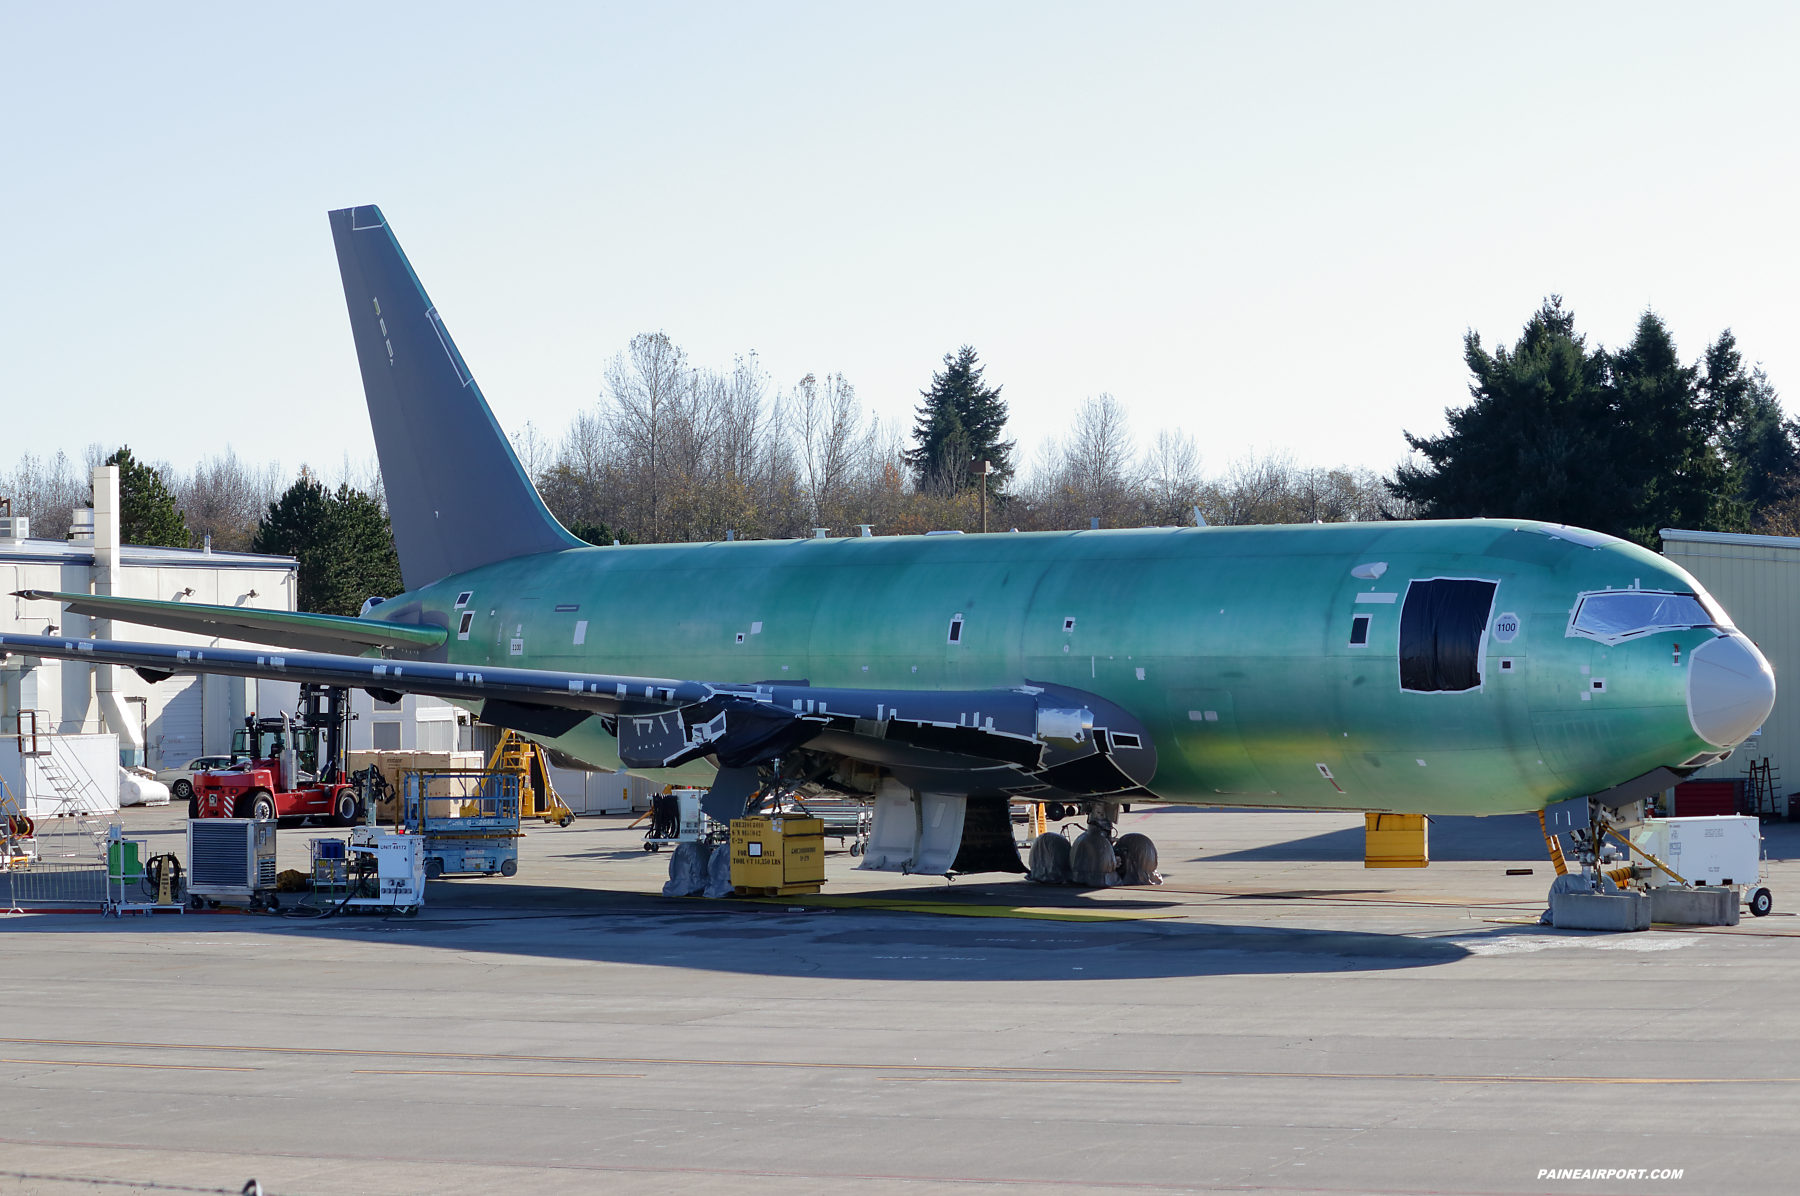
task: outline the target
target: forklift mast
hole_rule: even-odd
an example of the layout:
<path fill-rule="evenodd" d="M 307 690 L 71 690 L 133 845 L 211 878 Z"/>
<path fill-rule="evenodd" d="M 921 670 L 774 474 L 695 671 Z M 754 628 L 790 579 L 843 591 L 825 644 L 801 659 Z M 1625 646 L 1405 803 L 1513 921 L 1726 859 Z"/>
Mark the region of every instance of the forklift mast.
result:
<path fill-rule="evenodd" d="M 311 775 L 319 784 L 338 784 L 345 776 L 345 730 L 351 717 L 347 689 L 303 682 L 298 712 L 263 718 L 251 712 L 233 738 L 233 756 L 253 760 L 286 760 L 291 751 L 296 772 Z M 284 774 L 281 784 L 293 788 L 300 777 Z"/>
<path fill-rule="evenodd" d="M 346 688 L 304 682 L 301 687 L 300 723 L 316 736 L 313 757 L 314 770 L 320 783 L 335 784 L 345 779 L 346 728 L 351 716 Z"/>

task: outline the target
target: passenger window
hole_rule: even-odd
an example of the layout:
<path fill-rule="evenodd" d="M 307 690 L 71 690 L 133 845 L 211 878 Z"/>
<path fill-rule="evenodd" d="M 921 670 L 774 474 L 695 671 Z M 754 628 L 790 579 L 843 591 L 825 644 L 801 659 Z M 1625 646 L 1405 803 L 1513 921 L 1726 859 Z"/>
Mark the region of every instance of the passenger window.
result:
<path fill-rule="evenodd" d="M 1440 578 L 1410 582 L 1401 617 L 1399 660 L 1401 689 L 1416 692 L 1459 692 L 1478 688 L 1481 683 L 1479 656 L 1482 636 L 1490 618 L 1497 582 L 1477 580 Z"/>
<path fill-rule="evenodd" d="M 1353 618 L 1352 630 L 1349 641 L 1351 645 L 1366 645 L 1368 641 L 1368 633 L 1371 617 L 1367 615 L 1358 615 Z"/>

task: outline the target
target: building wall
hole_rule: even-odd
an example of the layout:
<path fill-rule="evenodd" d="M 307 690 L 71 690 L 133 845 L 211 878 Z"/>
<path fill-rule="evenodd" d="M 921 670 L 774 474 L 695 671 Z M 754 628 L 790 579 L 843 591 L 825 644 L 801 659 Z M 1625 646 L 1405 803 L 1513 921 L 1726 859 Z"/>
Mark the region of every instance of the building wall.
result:
<path fill-rule="evenodd" d="M 1741 631 L 1757 644 L 1775 671 L 1777 690 L 1776 703 L 1759 736 L 1750 740 L 1728 760 L 1698 772 L 1695 779 L 1729 779 L 1743 776 L 1749 761 L 1768 758 L 1776 772 L 1776 792 L 1784 794 L 1800 789 L 1800 688 L 1800 538 L 1675 531 L 1663 531 L 1663 554 L 1686 569 L 1725 609 Z"/>

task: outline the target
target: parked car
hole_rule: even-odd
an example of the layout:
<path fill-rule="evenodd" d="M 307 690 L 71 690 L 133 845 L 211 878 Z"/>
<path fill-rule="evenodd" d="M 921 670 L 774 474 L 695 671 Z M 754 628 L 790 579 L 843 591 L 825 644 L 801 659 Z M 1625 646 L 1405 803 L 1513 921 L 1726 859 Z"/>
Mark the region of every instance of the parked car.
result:
<path fill-rule="evenodd" d="M 194 758 L 179 766 L 158 771 L 154 779 L 168 786 L 174 799 L 181 801 L 189 801 L 195 796 L 192 781 L 195 773 L 209 770 L 229 768 L 234 761 L 231 755 L 209 755 Z"/>

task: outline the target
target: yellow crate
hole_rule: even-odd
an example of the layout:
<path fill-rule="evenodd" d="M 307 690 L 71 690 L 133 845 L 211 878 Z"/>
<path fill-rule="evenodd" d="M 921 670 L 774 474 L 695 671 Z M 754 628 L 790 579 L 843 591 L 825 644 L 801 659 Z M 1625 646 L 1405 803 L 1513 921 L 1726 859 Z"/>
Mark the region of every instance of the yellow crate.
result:
<path fill-rule="evenodd" d="M 1364 868 L 1420 868 L 1428 866 L 1428 822 L 1424 815 L 1366 813 Z"/>
<path fill-rule="evenodd" d="M 776 815 L 750 817 L 731 820 L 731 881 L 736 890 L 770 895 L 818 891 L 824 880 L 823 822 L 819 819 Z"/>

